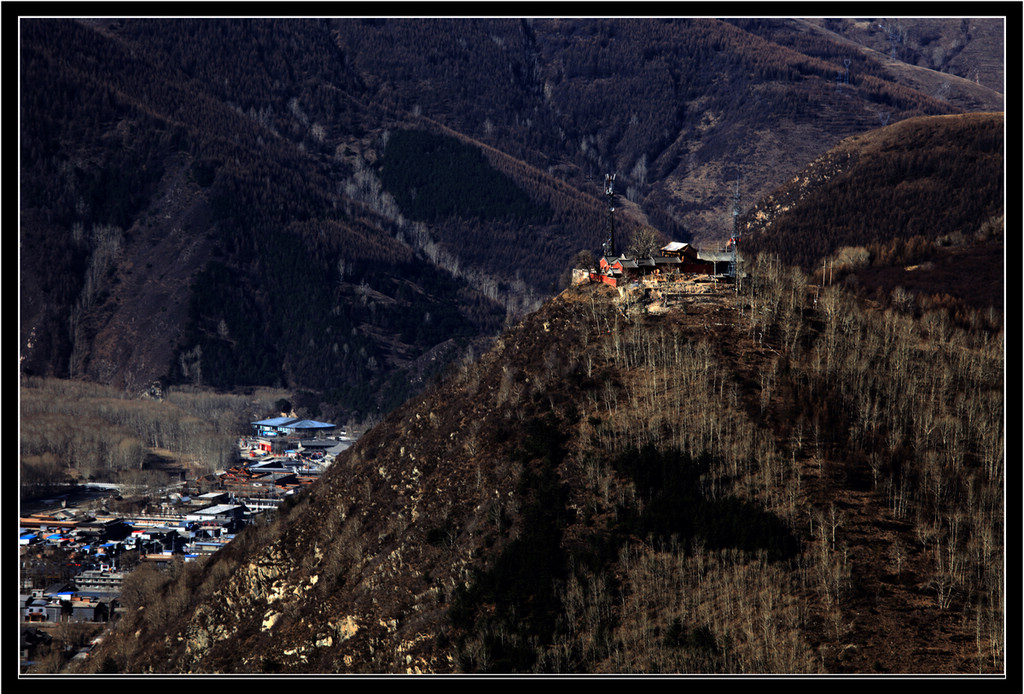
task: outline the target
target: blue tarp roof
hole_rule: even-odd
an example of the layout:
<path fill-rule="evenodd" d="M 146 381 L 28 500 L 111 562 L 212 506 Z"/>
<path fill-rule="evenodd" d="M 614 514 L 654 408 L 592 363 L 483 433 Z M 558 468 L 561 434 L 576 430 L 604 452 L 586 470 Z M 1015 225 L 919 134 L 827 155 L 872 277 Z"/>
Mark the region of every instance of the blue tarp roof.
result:
<path fill-rule="evenodd" d="M 273 426 L 279 426 L 291 422 L 298 421 L 298 418 L 288 417 L 277 417 L 253 422 L 254 425 Z"/>
<path fill-rule="evenodd" d="M 275 427 L 292 429 L 335 428 L 336 425 L 313 420 L 309 420 L 286 417 L 280 417 L 251 422 L 256 426 Z"/>
<path fill-rule="evenodd" d="M 302 429 L 325 428 L 334 428 L 335 424 L 326 423 L 313 420 L 299 420 L 287 425 L 286 428 L 293 429 Z"/>

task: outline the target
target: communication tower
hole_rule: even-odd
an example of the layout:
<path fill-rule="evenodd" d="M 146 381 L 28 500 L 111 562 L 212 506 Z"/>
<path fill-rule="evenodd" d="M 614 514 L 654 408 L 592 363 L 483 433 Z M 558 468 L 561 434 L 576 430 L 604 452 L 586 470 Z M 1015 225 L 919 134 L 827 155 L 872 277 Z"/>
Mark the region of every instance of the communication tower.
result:
<path fill-rule="evenodd" d="M 617 254 L 615 243 L 614 224 L 614 181 L 617 174 L 606 174 L 605 181 L 605 195 L 608 202 L 608 238 L 604 245 L 606 257 L 615 257 Z"/>

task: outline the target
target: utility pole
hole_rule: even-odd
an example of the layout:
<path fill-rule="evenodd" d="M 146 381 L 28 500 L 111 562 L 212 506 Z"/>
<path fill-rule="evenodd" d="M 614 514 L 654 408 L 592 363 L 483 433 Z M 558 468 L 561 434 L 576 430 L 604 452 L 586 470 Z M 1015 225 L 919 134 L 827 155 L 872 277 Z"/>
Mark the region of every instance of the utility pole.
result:
<path fill-rule="evenodd" d="M 732 235 L 730 239 L 729 246 L 731 247 L 732 255 L 730 262 L 730 272 L 733 278 L 735 291 L 738 295 L 739 287 L 738 250 L 737 248 L 740 237 L 738 222 L 739 212 L 739 179 L 737 179 L 734 190 L 732 212 Z"/>

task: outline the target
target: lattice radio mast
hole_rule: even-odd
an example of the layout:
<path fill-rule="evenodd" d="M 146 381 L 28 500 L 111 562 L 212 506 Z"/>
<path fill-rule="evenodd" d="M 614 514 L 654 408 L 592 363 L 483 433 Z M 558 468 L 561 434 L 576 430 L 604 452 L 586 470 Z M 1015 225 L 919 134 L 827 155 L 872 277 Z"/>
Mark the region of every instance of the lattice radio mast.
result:
<path fill-rule="evenodd" d="M 617 253 L 615 243 L 615 236 L 614 219 L 613 215 L 614 211 L 614 182 L 616 174 L 606 174 L 605 181 L 605 195 L 608 202 L 608 239 L 605 244 L 605 253 L 606 257 L 616 257 Z"/>

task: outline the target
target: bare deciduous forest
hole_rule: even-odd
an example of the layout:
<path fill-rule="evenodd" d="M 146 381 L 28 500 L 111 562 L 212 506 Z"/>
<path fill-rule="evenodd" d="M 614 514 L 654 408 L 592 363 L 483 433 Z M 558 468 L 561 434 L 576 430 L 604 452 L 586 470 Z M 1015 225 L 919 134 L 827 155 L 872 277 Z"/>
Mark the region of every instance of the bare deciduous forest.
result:
<path fill-rule="evenodd" d="M 194 651 L 119 642 L 116 661 L 123 672 L 151 667 L 228 671 L 405 671 L 409 659 L 427 671 L 667 673 L 999 673 L 1005 665 L 1003 330 L 980 317 L 970 329 L 953 324 L 947 313 L 914 306 L 874 307 L 840 286 L 817 287 L 808 275 L 766 257 L 756 261 L 739 292 L 723 291 L 668 314 L 646 315 L 641 304 L 621 306 L 608 287 L 566 292 L 501 337 L 493 352 L 452 372 L 447 380 L 381 422 L 304 498 L 272 525 L 245 531 L 237 547 L 191 573 L 192 593 L 248 602 L 244 591 L 262 589 L 253 561 L 279 567 L 278 582 L 321 580 L 310 600 L 296 598 L 279 628 L 240 623 L 230 652 L 212 641 Z M 195 598 L 158 625 L 128 619 L 118 629 L 127 634 L 213 633 L 221 608 Z M 299 648 L 325 611 L 354 619 L 359 636 L 316 649 L 312 661 L 261 657 L 267 648 Z"/>
<path fill-rule="evenodd" d="M 75 483 L 108 482 L 139 486 L 162 486 L 185 475 L 190 479 L 230 466 L 238 459 L 236 440 L 249 431 L 249 423 L 273 410 L 273 403 L 282 397 L 282 391 L 258 388 L 248 395 L 219 393 L 187 386 L 171 388 L 159 398 L 133 398 L 116 388 L 87 382 L 28 377 L 21 379 L 20 464 L 22 498 L 42 496 Z"/>
<path fill-rule="evenodd" d="M 751 566 L 751 555 L 711 552 L 700 546 L 657 547 L 656 557 L 630 564 L 635 600 L 664 596 L 657 607 L 663 631 L 675 620 L 731 637 L 734 650 L 718 662 L 724 672 L 811 671 L 844 667 L 842 649 L 872 629 L 853 616 L 861 607 L 877 614 L 894 606 L 885 599 L 890 586 L 912 586 L 941 611 L 960 611 L 978 637 L 970 658 L 980 671 L 1001 668 L 1004 575 L 1001 541 L 1004 520 L 1003 333 L 978 316 L 979 331 L 955 327 L 944 310 L 927 311 L 915 319 L 913 306 L 882 310 L 866 308 L 849 294 L 831 286 L 815 298 L 810 320 L 807 276 L 763 259 L 733 335 L 716 331 L 695 344 L 654 325 L 626 330 L 612 324 L 604 350 L 620 385 L 607 400 L 593 391 L 586 411 L 596 449 L 611 452 L 624 445 L 711 452 L 715 464 L 702 479 L 712 498 L 754 499 L 802 539 L 800 561 L 779 577 L 775 565 Z M 631 648 L 627 659 L 608 652 L 610 671 L 669 671 L 678 669 L 693 652 L 662 648 Z M 650 609 L 622 609 L 634 639 L 651 639 L 650 612 Z M 681 565 L 675 590 L 657 589 L 667 561 Z M 705 594 L 723 580 L 729 584 L 730 605 Z M 710 580 L 696 568 L 709 562 Z M 795 600 L 810 591 L 816 601 Z M 867 534 L 877 545 L 860 545 Z M 811 648 L 831 641 L 832 649 Z"/>

